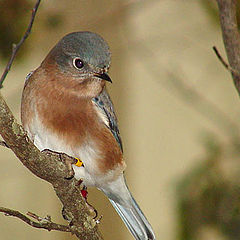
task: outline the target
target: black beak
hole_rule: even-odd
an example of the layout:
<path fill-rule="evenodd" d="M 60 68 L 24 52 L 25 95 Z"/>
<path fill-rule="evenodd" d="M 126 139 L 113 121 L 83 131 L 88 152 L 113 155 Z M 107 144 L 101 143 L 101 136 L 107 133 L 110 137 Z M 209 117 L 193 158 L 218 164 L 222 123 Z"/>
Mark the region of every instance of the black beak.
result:
<path fill-rule="evenodd" d="M 112 83 L 112 81 L 108 74 L 106 73 L 97 73 L 93 75 L 95 76 L 102 79 Z"/>

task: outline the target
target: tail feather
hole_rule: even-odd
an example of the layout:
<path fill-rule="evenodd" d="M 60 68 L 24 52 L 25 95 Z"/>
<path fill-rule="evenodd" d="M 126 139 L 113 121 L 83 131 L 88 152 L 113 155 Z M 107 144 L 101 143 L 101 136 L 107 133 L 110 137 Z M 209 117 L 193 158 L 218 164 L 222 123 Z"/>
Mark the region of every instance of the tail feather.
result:
<path fill-rule="evenodd" d="M 154 240 L 156 239 L 152 228 L 150 224 L 146 218 L 138 205 L 132 196 L 126 184 L 124 177 L 120 176 L 115 182 L 111 183 L 107 188 L 101 189 L 108 197 L 111 203 L 116 210 L 123 221 L 136 240 Z"/>
<path fill-rule="evenodd" d="M 129 208 L 125 206 L 115 202 L 114 201 L 110 199 L 110 201 L 113 206 L 116 210 L 129 230 L 135 238 L 137 240 L 155 240 L 155 236 L 151 226 L 139 207 L 133 197 L 132 199 L 132 206 Z"/>

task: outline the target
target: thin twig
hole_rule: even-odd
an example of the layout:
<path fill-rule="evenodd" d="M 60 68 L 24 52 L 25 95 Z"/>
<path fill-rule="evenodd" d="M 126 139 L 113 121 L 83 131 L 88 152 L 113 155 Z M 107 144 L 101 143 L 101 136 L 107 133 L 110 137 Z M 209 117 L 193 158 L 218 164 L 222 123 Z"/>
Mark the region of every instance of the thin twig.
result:
<path fill-rule="evenodd" d="M 39 222 L 47 222 L 45 221 L 50 222 L 51 222 L 51 216 L 48 215 L 44 218 L 43 218 L 39 216 L 34 213 L 30 212 L 27 212 L 26 216 L 27 215 L 31 217 L 31 218 L 35 219 Z"/>
<path fill-rule="evenodd" d="M 11 56 L 3 73 L 0 80 L 0 88 L 4 87 L 3 86 L 3 83 L 12 65 L 13 61 L 14 60 L 19 49 L 24 42 L 27 38 L 29 35 L 31 31 L 36 14 L 41 1 L 42 0 L 37 0 L 37 1 L 33 9 L 32 8 L 32 13 L 30 22 L 27 29 L 25 33 L 19 42 L 20 43 L 14 44 L 13 45 L 12 52 Z"/>
<path fill-rule="evenodd" d="M 31 214 L 36 217 L 33 217 L 39 221 L 37 222 L 33 221 L 29 218 L 23 214 L 18 211 L 2 207 L 0 207 L 0 212 L 4 213 L 7 216 L 11 216 L 16 217 L 20 219 L 29 225 L 36 228 L 40 228 L 45 229 L 49 231 L 54 230 L 65 232 L 72 232 L 74 231 L 70 226 L 54 223 L 48 218 L 42 218 L 36 215 L 37 214 Z"/>
<path fill-rule="evenodd" d="M 239 74 L 239 72 L 235 70 L 225 61 L 216 47 L 217 46 L 213 46 L 213 49 L 216 55 L 220 61 L 228 71 L 235 74 Z"/>

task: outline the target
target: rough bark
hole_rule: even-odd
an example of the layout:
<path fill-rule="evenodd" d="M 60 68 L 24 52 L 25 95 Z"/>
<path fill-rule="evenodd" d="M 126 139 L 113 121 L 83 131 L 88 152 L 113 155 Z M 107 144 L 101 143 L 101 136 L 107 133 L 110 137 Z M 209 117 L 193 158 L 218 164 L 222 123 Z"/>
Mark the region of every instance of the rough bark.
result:
<path fill-rule="evenodd" d="M 237 1 L 235 0 L 216 0 L 218 4 L 219 10 L 220 21 L 221 25 L 223 40 L 225 47 L 229 63 L 231 67 L 234 71 L 232 71 L 232 76 L 235 85 L 240 96 L 240 35 L 238 29 L 236 14 L 236 5 Z"/>

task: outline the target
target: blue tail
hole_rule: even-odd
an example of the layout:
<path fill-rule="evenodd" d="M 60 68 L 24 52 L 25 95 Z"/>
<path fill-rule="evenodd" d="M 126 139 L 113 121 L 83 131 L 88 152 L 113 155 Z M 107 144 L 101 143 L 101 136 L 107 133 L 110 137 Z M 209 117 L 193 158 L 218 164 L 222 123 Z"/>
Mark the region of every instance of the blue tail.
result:
<path fill-rule="evenodd" d="M 123 175 L 108 187 L 104 189 L 101 189 L 108 197 L 111 203 L 118 213 L 125 224 L 136 240 L 154 240 L 156 239 L 152 228 L 150 224 L 146 218 L 138 205 L 132 196 L 126 184 Z"/>
<path fill-rule="evenodd" d="M 118 213 L 129 230 L 135 238 L 137 240 L 155 240 L 155 236 L 152 228 L 150 224 L 144 215 L 136 202 L 132 196 L 132 201 L 130 207 L 126 207 L 117 203 L 110 199 L 110 201 Z"/>

